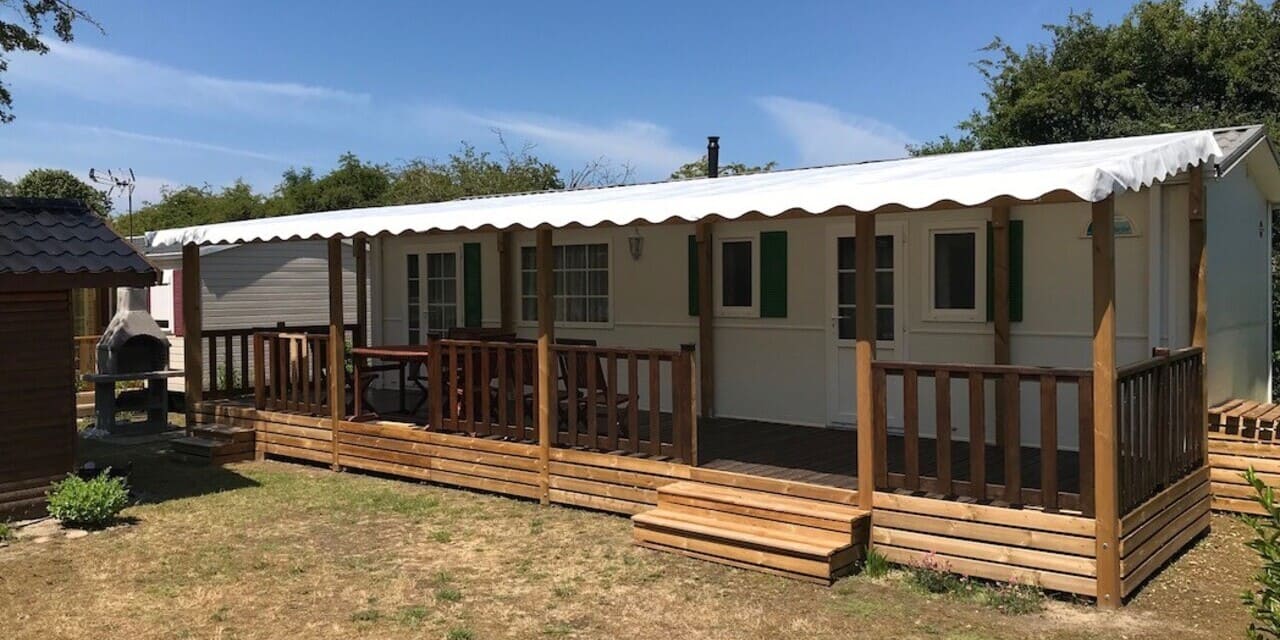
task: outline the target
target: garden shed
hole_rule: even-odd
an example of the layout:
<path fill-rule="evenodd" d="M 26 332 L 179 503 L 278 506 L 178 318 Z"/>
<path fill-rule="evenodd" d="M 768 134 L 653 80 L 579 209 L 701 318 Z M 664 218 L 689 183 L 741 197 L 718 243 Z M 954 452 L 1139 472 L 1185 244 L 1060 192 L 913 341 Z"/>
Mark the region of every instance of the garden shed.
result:
<path fill-rule="evenodd" d="M 0 403 L 0 515 L 35 510 L 42 506 L 49 486 L 73 470 L 76 456 L 75 389 L 71 296 L 73 290 L 104 287 L 147 287 L 156 283 L 158 271 L 82 202 L 62 199 L 0 198 L 0 353 L 0 385 L 5 391 L 4 403 Z"/>

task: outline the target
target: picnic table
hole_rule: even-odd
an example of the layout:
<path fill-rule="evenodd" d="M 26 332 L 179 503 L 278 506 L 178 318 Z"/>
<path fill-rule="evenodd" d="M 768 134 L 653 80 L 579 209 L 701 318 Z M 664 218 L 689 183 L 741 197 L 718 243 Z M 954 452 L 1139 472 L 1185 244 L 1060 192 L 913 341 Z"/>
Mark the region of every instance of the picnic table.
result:
<path fill-rule="evenodd" d="M 414 414 L 427 402 L 427 389 L 422 376 L 407 374 L 411 368 L 426 363 L 429 357 L 430 349 L 429 345 L 389 345 L 370 347 L 356 347 L 351 350 L 354 373 L 353 377 L 360 388 L 355 389 L 355 416 L 363 415 L 363 404 L 373 405 L 364 395 L 364 373 L 397 371 L 399 375 L 399 409 L 401 413 Z M 421 397 L 411 410 L 407 409 L 406 389 L 410 381 L 422 392 Z M 383 365 L 368 365 L 363 362 L 369 359 L 384 361 Z"/>

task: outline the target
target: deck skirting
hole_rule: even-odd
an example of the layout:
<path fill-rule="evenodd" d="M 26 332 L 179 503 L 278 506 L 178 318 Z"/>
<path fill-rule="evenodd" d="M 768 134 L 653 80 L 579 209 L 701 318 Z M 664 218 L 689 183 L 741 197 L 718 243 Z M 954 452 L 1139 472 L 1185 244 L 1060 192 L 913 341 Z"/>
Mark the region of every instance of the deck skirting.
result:
<path fill-rule="evenodd" d="M 869 536 L 870 545 L 893 562 L 912 565 L 931 555 L 954 572 L 992 580 L 1028 584 L 1049 590 L 1097 597 L 1096 520 L 1073 512 L 999 506 L 887 491 L 875 493 Z M 330 419 L 263 410 L 227 401 L 201 403 L 195 408 L 198 421 L 255 429 L 256 454 L 294 459 L 530 499 L 540 499 L 544 489 L 537 444 L 430 431 L 407 423 L 376 421 L 341 421 L 335 443 Z M 685 481 L 826 503 L 834 513 L 859 504 L 857 490 L 700 467 L 639 455 L 553 447 L 545 475 L 548 502 L 630 516 L 652 510 L 659 504 L 659 488 Z M 1127 595 L 1207 527 L 1211 472 L 1203 468 L 1133 510 L 1120 522 L 1123 591 Z M 1280 446 L 1272 462 L 1280 465 Z"/>

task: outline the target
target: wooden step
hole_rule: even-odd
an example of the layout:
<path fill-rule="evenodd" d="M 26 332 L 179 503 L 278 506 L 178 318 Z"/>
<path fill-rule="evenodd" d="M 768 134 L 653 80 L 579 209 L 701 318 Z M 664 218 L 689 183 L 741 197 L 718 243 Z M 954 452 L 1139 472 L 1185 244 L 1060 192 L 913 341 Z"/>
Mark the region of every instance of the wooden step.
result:
<path fill-rule="evenodd" d="M 170 441 L 171 448 L 176 457 L 192 462 L 203 461 L 208 464 L 218 465 L 227 463 L 252 459 L 254 455 L 254 442 L 234 442 L 198 436 L 190 436 Z"/>
<path fill-rule="evenodd" d="M 759 520 L 767 520 L 801 527 L 825 530 L 847 535 L 857 534 L 858 527 L 865 528 L 868 512 L 852 507 L 816 500 L 695 482 L 683 481 L 658 487 L 658 506 L 687 512 L 706 511 L 717 511 Z"/>
<path fill-rule="evenodd" d="M 635 543 L 641 546 L 734 566 L 825 584 L 849 570 L 863 555 L 868 537 L 869 514 L 855 508 L 821 501 L 751 490 L 692 482 L 677 482 L 658 488 L 658 508 L 633 516 Z"/>
<path fill-rule="evenodd" d="M 215 440 L 238 443 L 254 443 L 255 433 L 253 429 L 242 427 L 237 427 L 213 423 L 193 425 L 191 429 L 192 436 Z"/>

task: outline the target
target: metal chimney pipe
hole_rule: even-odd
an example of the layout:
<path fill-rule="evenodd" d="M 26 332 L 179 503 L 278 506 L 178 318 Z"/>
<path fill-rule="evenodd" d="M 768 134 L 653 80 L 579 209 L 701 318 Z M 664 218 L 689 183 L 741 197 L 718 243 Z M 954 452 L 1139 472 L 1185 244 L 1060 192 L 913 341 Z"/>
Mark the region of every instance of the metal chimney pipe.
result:
<path fill-rule="evenodd" d="M 719 136 L 708 136 L 707 153 L 707 177 L 714 178 L 718 177 L 719 171 Z"/>

